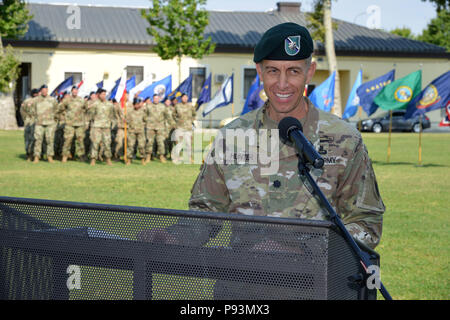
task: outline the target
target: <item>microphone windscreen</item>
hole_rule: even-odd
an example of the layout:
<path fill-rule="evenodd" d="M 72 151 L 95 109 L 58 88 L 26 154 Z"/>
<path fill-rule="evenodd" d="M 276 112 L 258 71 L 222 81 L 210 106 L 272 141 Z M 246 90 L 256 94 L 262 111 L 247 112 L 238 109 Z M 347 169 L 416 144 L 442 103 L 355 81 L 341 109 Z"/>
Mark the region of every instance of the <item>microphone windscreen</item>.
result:
<path fill-rule="evenodd" d="M 299 120 L 293 117 L 285 117 L 280 121 L 278 125 L 279 133 L 280 137 L 285 140 L 290 140 L 289 133 L 290 135 L 290 131 L 294 129 L 302 131 L 302 126 Z"/>

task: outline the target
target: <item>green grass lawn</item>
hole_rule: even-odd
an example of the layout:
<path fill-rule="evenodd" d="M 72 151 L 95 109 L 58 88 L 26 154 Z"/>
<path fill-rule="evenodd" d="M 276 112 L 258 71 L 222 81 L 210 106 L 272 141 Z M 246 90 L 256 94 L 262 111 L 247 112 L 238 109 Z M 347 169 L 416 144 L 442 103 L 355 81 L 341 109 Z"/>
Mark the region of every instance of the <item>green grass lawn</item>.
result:
<path fill-rule="evenodd" d="M 422 166 L 418 166 L 418 135 L 409 133 L 397 133 L 392 135 L 392 148 L 390 163 L 386 163 L 388 134 L 367 134 L 363 136 L 373 163 L 382 197 L 387 208 L 385 213 L 382 240 L 377 249 L 381 256 L 381 270 L 383 283 L 395 299 L 450 299 L 449 277 L 447 271 L 449 264 L 449 240 L 450 134 L 424 134 L 422 140 Z M 0 195 L 5 196 L 85 202 L 176 209 L 186 209 L 191 187 L 199 171 L 199 165 L 176 165 L 170 162 L 163 164 L 156 160 L 143 167 L 138 161 L 129 166 L 116 162 L 111 168 L 101 163 L 92 168 L 86 163 L 70 161 L 65 165 L 57 161 L 54 165 L 42 160 L 38 165 L 26 162 L 24 158 L 23 131 L 0 131 Z"/>

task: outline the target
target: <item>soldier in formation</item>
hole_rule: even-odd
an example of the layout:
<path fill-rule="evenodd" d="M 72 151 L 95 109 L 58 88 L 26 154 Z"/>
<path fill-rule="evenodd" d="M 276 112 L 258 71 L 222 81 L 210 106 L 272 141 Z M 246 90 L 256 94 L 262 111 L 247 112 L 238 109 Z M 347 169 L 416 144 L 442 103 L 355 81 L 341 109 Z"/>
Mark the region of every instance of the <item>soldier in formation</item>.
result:
<path fill-rule="evenodd" d="M 115 142 L 114 159 L 119 160 L 124 154 L 124 141 L 125 133 L 124 135 L 125 127 L 125 109 L 118 103 L 114 105 L 114 110 L 117 123 L 117 130 L 115 136 Z M 133 104 L 128 101 L 128 93 L 126 93 L 125 96 L 126 105 L 127 111 L 133 109 Z"/>
<path fill-rule="evenodd" d="M 32 109 L 32 114 L 35 120 L 34 137 L 34 164 L 39 162 L 42 150 L 42 145 L 45 138 L 47 146 L 47 158 L 48 162 L 53 163 L 54 151 L 54 140 L 57 121 L 57 112 L 58 104 L 56 99 L 48 95 L 48 89 L 47 85 L 43 85 L 40 89 L 40 93 L 37 97 L 33 98 L 31 109 Z"/>
<path fill-rule="evenodd" d="M 35 98 L 39 93 L 39 89 L 32 89 L 31 93 L 31 97 L 24 100 L 21 105 L 20 111 L 22 118 L 24 122 L 24 135 L 25 149 L 27 161 L 32 161 L 33 159 L 34 135 L 35 120 L 33 116 L 32 107 L 33 98 Z"/>
<path fill-rule="evenodd" d="M 141 156 L 142 164 L 144 165 L 146 164 L 145 159 L 146 151 L 145 149 L 146 145 L 145 126 L 147 118 L 146 111 L 144 107 L 144 103 L 143 99 L 139 98 L 134 98 L 133 104 L 133 108 L 127 109 L 126 119 L 127 127 L 127 155 L 126 164 L 130 165 L 132 160 L 135 147 L 137 142 L 137 150 Z"/>
<path fill-rule="evenodd" d="M 160 103 L 160 97 L 156 93 L 153 97 L 153 103 L 147 104 L 145 109 L 146 115 L 146 134 L 147 138 L 146 151 L 146 163 L 150 162 L 153 152 L 153 148 L 155 139 L 156 139 L 157 149 L 157 154 L 161 162 L 164 163 L 166 162 L 165 153 L 165 140 L 168 134 L 168 127 L 175 125 L 170 111 L 166 105 Z"/>
<path fill-rule="evenodd" d="M 91 152 L 90 156 L 91 160 L 90 164 L 94 166 L 98 157 L 100 143 L 103 142 L 105 150 L 104 151 L 107 165 L 111 165 L 111 159 L 112 155 L 111 150 L 111 129 L 115 123 L 114 108 L 112 102 L 106 99 L 106 90 L 100 88 L 98 98 L 92 105 L 89 110 L 89 113 L 91 117 L 91 130 L 90 134 L 91 144 Z"/>
<path fill-rule="evenodd" d="M 188 154 L 187 155 L 193 163 L 192 152 L 192 145 L 193 135 L 192 137 L 193 129 L 193 123 L 196 117 L 196 112 L 195 107 L 188 100 L 188 95 L 184 93 L 181 97 L 181 102 L 174 105 L 174 116 L 176 123 L 176 130 L 182 130 L 182 132 L 178 131 L 174 133 L 178 137 L 184 137 L 176 143 L 185 143 L 185 147 L 184 150 L 186 150 Z"/>
<path fill-rule="evenodd" d="M 62 161 L 64 164 L 71 155 L 71 149 L 72 143 L 75 137 L 75 153 L 78 157 L 80 161 L 85 161 L 85 151 L 84 140 L 86 128 L 85 127 L 86 103 L 83 98 L 78 96 L 78 88 L 74 86 L 71 91 L 71 95 L 63 100 L 59 106 L 59 113 L 65 115 L 64 140 L 62 151 Z"/>

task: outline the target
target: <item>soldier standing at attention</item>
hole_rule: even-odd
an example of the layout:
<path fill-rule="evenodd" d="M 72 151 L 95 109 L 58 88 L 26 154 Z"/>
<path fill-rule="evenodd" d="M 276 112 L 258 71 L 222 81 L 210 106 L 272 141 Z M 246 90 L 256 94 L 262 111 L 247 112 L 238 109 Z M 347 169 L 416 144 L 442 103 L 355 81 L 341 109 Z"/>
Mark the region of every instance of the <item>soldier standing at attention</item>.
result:
<path fill-rule="evenodd" d="M 153 150 L 153 146 L 156 137 L 157 147 L 157 154 L 161 162 L 164 163 L 166 162 L 165 153 L 165 146 L 164 142 L 166 135 L 166 122 L 173 124 L 169 113 L 170 112 L 164 104 L 160 103 L 160 98 L 156 93 L 153 97 L 153 104 L 148 104 L 146 108 L 146 132 L 147 136 L 146 155 L 146 164 L 150 161 Z"/>
<path fill-rule="evenodd" d="M 91 165 L 94 166 L 98 157 L 98 150 L 101 142 L 104 144 L 106 161 L 107 165 L 112 165 L 111 160 L 112 153 L 111 152 L 111 127 L 115 124 L 114 109 L 112 102 L 111 102 L 106 99 L 106 90 L 100 89 L 98 92 L 98 99 L 90 108 L 89 112 L 92 118 L 92 122 L 90 134 L 91 140 L 91 151 L 90 155 L 91 159 Z"/>
<path fill-rule="evenodd" d="M 92 115 L 90 111 L 92 106 L 96 102 L 98 98 L 98 94 L 97 93 L 92 91 L 89 95 L 88 99 L 86 103 L 86 107 L 85 126 L 85 133 L 84 144 L 86 152 L 90 154 L 91 145 L 90 136 L 90 130 L 92 119 Z"/>
<path fill-rule="evenodd" d="M 125 117 L 125 111 L 122 107 L 120 103 L 114 105 L 115 116 L 117 123 L 117 130 L 115 138 L 115 146 L 114 159 L 119 160 L 124 154 L 124 139 Z M 125 99 L 127 106 L 127 111 L 133 109 L 133 105 L 128 99 L 129 96 L 127 91 L 125 94 Z"/>
<path fill-rule="evenodd" d="M 65 112 L 60 110 L 62 103 L 71 95 L 66 91 L 61 93 L 58 97 L 57 118 L 57 124 L 55 132 L 55 137 L 54 141 L 55 145 L 54 144 L 55 157 L 61 159 L 62 155 L 62 150 L 64 142 L 65 115 Z M 70 158 L 72 157 L 70 153 Z"/>
<path fill-rule="evenodd" d="M 166 157 L 170 157 L 171 156 L 172 146 L 171 136 L 175 128 L 176 124 L 174 116 L 175 112 L 174 110 L 174 106 L 169 98 L 168 98 L 164 101 L 164 105 L 165 105 L 168 112 L 169 118 L 165 123 L 166 130 L 165 133 L 166 138 L 165 139 L 165 145 Z"/>
<path fill-rule="evenodd" d="M 45 138 L 47 146 L 47 156 L 48 162 L 53 163 L 54 149 L 54 143 L 56 124 L 56 116 L 58 103 L 56 99 L 48 95 L 48 89 L 47 85 L 43 85 L 40 89 L 40 95 L 33 99 L 32 110 L 35 120 L 34 141 L 35 139 L 34 152 L 34 158 L 33 163 L 38 163 L 41 155 L 43 139 Z"/>
<path fill-rule="evenodd" d="M 181 103 L 177 103 L 174 107 L 175 111 L 176 130 L 182 130 L 188 134 L 183 136 L 186 138 L 185 144 L 186 142 L 186 149 L 193 163 L 192 156 L 192 143 L 193 135 L 192 137 L 193 127 L 193 123 L 196 117 L 196 112 L 195 108 L 188 100 L 188 94 L 183 93 L 181 97 Z M 180 135 L 179 133 L 176 133 L 176 137 Z M 182 141 L 177 141 L 178 144 Z"/>
<path fill-rule="evenodd" d="M 65 114 L 64 142 L 62 152 L 63 157 L 61 162 L 65 163 L 70 155 L 73 138 L 75 137 L 75 154 L 79 156 L 80 161 L 85 161 L 85 148 L 84 144 L 85 130 L 86 104 L 83 98 L 78 96 L 78 87 L 73 86 L 71 90 L 71 95 L 62 101 L 59 112 Z"/>
<path fill-rule="evenodd" d="M 127 109 L 126 121 L 127 123 L 127 158 L 126 165 L 130 165 L 132 160 L 135 146 L 137 141 L 137 149 L 141 157 L 142 164 L 145 165 L 146 164 L 145 159 L 146 149 L 145 151 L 146 142 L 145 131 L 146 113 L 144 107 L 144 103 L 143 99 L 139 98 L 134 98 L 133 104 L 133 108 Z"/>
<path fill-rule="evenodd" d="M 39 89 L 32 89 L 31 96 L 24 100 L 21 105 L 20 111 L 22 118 L 24 122 L 24 137 L 26 156 L 28 162 L 32 160 L 33 155 L 34 135 L 34 126 L 35 120 L 32 113 L 33 98 L 35 98 L 39 93 Z"/>

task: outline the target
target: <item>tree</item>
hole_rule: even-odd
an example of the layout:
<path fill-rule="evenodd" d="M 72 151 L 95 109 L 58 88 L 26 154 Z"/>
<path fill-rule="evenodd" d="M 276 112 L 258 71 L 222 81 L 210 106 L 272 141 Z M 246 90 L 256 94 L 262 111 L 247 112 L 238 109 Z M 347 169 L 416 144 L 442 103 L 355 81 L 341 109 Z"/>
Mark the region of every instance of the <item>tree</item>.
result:
<path fill-rule="evenodd" d="M 20 62 L 14 53 L 10 44 L 4 51 L 2 40 L 4 38 L 14 39 L 24 35 L 28 29 L 28 21 L 32 18 L 24 2 L 19 0 L 3 0 L 0 10 L 0 93 L 9 93 L 13 88 L 9 85 L 16 80 L 19 73 L 19 68 Z M 13 100 L 11 95 L 7 95 L 0 100 L 0 129 L 12 129 L 17 127 L 14 104 Z"/>
<path fill-rule="evenodd" d="M 421 35 L 418 38 L 418 40 L 429 43 L 444 47 L 450 52 L 450 10 L 442 10 L 438 12 L 436 18 L 431 20 L 427 26 L 427 28 L 423 30 Z"/>
<path fill-rule="evenodd" d="M 417 37 L 412 33 L 411 29 L 407 27 L 402 27 L 404 28 L 396 28 L 390 31 L 388 31 L 392 34 L 393 34 L 409 39 L 416 40 Z"/>
<path fill-rule="evenodd" d="M 433 3 L 436 7 L 437 12 L 441 12 L 442 10 L 447 11 L 450 9 L 450 0 L 421 0 L 424 2 L 428 2 L 426 1 Z"/>
<path fill-rule="evenodd" d="M 340 92 L 340 77 L 339 77 L 337 61 L 334 44 L 333 31 L 337 29 L 338 25 L 332 22 L 331 13 L 331 0 L 315 0 L 314 5 L 314 11 L 307 17 L 308 23 L 308 27 L 312 29 L 312 37 L 324 43 L 330 73 L 336 70 L 335 87 L 335 96 L 333 112 L 338 116 L 342 116 L 342 106 Z"/>
<path fill-rule="evenodd" d="M 141 12 L 142 16 L 149 22 L 150 26 L 147 31 L 150 35 L 154 37 L 156 44 L 153 49 L 161 59 L 166 60 L 177 58 L 178 70 L 179 85 L 181 81 L 181 60 L 184 55 L 189 56 L 193 58 L 200 59 L 205 55 L 212 53 L 215 49 L 215 45 L 212 41 L 211 37 L 204 39 L 204 30 L 208 24 L 209 12 L 199 7 L 206 4 L 206 0 L 152 0 L 153 6 L 147 11 L 143 9 Z"/>

